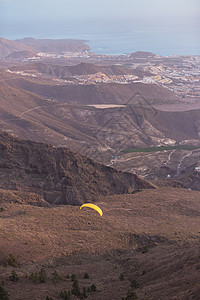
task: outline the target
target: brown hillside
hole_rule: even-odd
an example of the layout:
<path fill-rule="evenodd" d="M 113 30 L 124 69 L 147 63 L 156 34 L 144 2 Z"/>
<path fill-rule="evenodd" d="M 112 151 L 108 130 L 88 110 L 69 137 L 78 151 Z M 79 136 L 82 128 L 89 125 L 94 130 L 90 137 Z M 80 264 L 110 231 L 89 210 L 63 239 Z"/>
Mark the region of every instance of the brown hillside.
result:
<path fill-rule="evenodd" d="M 140 58 L 138 59 L 143 58 L 152 58 L 157 56 L 156 54 L 149 52 L 138 51 L 133 53 L 129 56 L 132 58 Z"/>
<path fill-rule="evenodd" d="M 116 65 L 100 66 L 95 64 L 82 62 L 82 63 L 76 65 L 70 66 L 56 65 L 54 64 L 37 62 L 37 63 L 32 62 L 28 64 L 16 66 L 11 68 L 13 70 L 20 70 L 31 73 L 32 72 L 38 72 L 44 74 L 49 75 L 53 77 L 58 77 L 64 79 L 77 75 L 85 75 L 99 73 L 103 73 L 107 75 L 107 76 L 116 75 L 120 75 L 131 74 L 136 76 L 142 79 L 145 76 L 149 76 L 153 75 L 152 73 L 145 71 L 142 69 L 138 67 L 134 69 L 126 68 Z"/>
<path fill-rule="evenodd" d="M 61 203 L 74 205 L 89 201 L 94 201 L 100 195 L 106 195 L 128 193 L 132 193 L 144 188 L 153 188 L 153 186 L 144 180 L 133 174 L 121 172 L 94 162 L 89 158 L 76 154 L 65 148 L 57 148 L 46 144 L 38 143 L 16 139 L 10 136 L 6 133 L 0 132 L 0 180 L 0 188 L 21 190 L 35 192 L 43 196 L 47 202 L 59 204 Z"/>
<path fill-rule="evenodd" d="M 122 75 L 127 73 L 127 70 L 121 67 L 115 66 L 114 65 L 102 67 L 94 64 L 88 63 L 81 63 L 77 65 L 71 66 L 67 66 L 55 65 L 40 63 L 32 63 L 27 65 L 14 68 L 12 69 L 22 69 L 26 71 L 27 70 L 35 70 L 41 73 L 42 73 L 56 77 L 65 78 L 76 75 L 81 75 L 94 74 L 100 72 L 101 72 L 107 75 Z"/>
<path fill-rule="evenodd" d="M 32 50 L 29 46 L 25 45 L 23 45 L 15 41 L 11 41 L 3 38 L 0 38 L 0 58 L 2 58 L 6 57 L 10 54 L 17 51 L 30 51 Z"/>
<path fill-rule="evenodd" d="M 95 204 L 102 208 L 103 214 L 101 218 L 96 211 L 86 208 L 81 210 L 76 206 L 59 206 L 47 208 L 20 204 L 15 204 L 10 201 L 6 202 L 1 200 L 1 206 L 6 209 L 0 213 L 1 227 L 5 243 L 0 243 L 2 248 L 8 247 L 7 253 L 13 253 L 19 258 L 21 262 L 28 263 L 32 258 L 36 261 L 43 257 L 42 256 L 52 258 L 60 257 L 64 253 L 67 255 L 74 252 L 105 253 L 111 250 L 132 250 L 146 246 L 151 247 L 169 241 L 177 242 L 198 239 L 200 222 L 199 218 L 200 214 L 199 192 L 186 190 L 186 189 L 176 189 L 168 187 L 150 190 L 146 190 L 130 195 L 113 195 L 96 197 Z M 19 240 L 23 241 L 28 240 L 29 247 L 25 245 L 20 248 L 14 248 L 14 246 Z M 6 231 L 12 240 L 6 242 Z M 53 246 L 52 251 L 48 252 L 49 243 Z M 34 242 L 38 236 L 37 240 L 38 248 L 34 246 Z M 43 250 L 41 248 L 43 238 L 45 246 Z M 14 227 L 10 226 L 13 222 Z"/>
<path fill-rule="evenodd" d="M 128 84 L 108 83 L 110 84 L 103 83 L 92 85 L 66 85 L 44 84 L 37 82 L 37 83 L 32 80 L 22 79 L 12 81 L 7 81 L 11 86 L 21 88 L 35 93 L 41 96 L 50 98 L 52 97 L 58 100 L 64 101 L 68 103 L 87 104 L 122 104 L 127 103 L 131 104 L 138 103 L 138 99 L 145 99 L 155 104 L 167 101 L 168 103 L 178 100 L 177 96 L 172 92 L 165 88 L 160 87 L 154 84 L 148 84 L 138 83 Z"/>
<path fill-rule="evenodd" d="M 83 154 L 92 157 L 96 156 L 97 160 L 109 164 L 111 155 L 128 148 L 138 147 L 155 146 L 163 144 L 166 139 L 172 139 L 178 142 L 183 142 L 187 140 L 198 144 L 200 128 L 199 126 L 200 110 L 177 112 L 166 112 L 153 109 L 144 99 L 136 97 L 129 102 L 127 107 L 118 107 L 103 109 L 99 109 L 78 105 L 67 104 L 75 102 L 83 103 L 87 101 L 86 104 L 101 101 L 105 103 L 105 99 L 113 104 L 112 97 L 116 102 L 123 102 L 130 92 L 129 84 L 127 87 L 115 85 L 71 86 L 57 86 L 40 79 L 28 80 L 23 79 L 16 75 L 2 72 L 0 86 L 1 95 L 0 108 L 0 115 L 1 119 L 0 126 L 2 130 L 7 130 L 15 135 L 19 137 L 42 142 L 42 141 L 56 145 L 70 147 L 74 152 L 78 151 Z M 146 94 L 152 88 L 148 86 L 146 90 L 139 85 Z M 39 94 L 46 94 L 47 98 L 37 95 Z M 124 165 L 125 169 L 129 168 Z M 121 92 L 121 100 L 119 98 Z M 58 99 L 57 101 L 51 97 Z M 27 91 L 31 90 L 35 92 Z"/>
<path fill-rule="evenodd" d="M 199 192 L 181 189 L 163 188 L 152 190 L 147 190 L 131 195 L 116 195 L 98 198 L 96 202 L 102 209 L 104 213 L 102 218 L 94 211 L 89 209 L 81 210 L 77 207 L 69 206 L 63 206 L 47 208 L 5 202 L 0 205 L 5 209 L 0 211 L 1 242 L 0 247 L 0 264 L 1 278 L 5 281 L 4 285 L 10 296 L 10 300 L 44 299 L 47 295 L 59 300 L 59 291 L 71 289 L 72 284 L 71 280 L 66 278 L 67 274 L 76 274 L 81 288 L 84 286 L 88 287 L 94 282 L 97 287 L 97 292 L 89 295 L 88 300 L 92 299 L 99 300 L 122 299 L 129 290 L 131 281 L 135 280 L 137 284 L 135 291 L 139 299 L 159 299 L 168 300 L 175 299 L 186 300 L 191 299 L 198 300 L 200 288 L 199 281 L 199 230 L 200 226 L 199 219 L 200 213 Z M 9 253 L 13 254 L 20 265 L 15 269 L 20 278 L 18 282 L 13 282 L 8 279 L 14 267 L 6 267 L 2 265 L 8 257 Z M 43 283 L 34 283 L 27 277 L 33 272 L 39 272 L 42 266 L 47 271 L 47 281 Z M 60 275 L 64 278 L 53 284 L 52 280 L 55 269 Z M 87 281 L 82 278 L 87 271 L 90 277 Z M 124 275 L 124 280 L 119 279 L 120 274 Z"/>
<path fill-rule="evenodd" d="M 10 59 L 23 60 L 29 58 L 35 57 L 37 56 L 36 52 L 25 50 L 23 51 L 17 51 L 13 52 L 6 57 L 6 59 Z"/>
<path fill-rule="evenodd" d="M 67 51 L 79 51 L 81 52 L 90 49 L 88 45 L 84 44 L 85 40 L 62 39 L 54 39 L 56 40 L 50 39 L 39 39 L 29 38 L 25 38 L 23 39 L 19 39 L 15 41 L 21 45 L 25 45 L 31 48 L 35 51 L 40 52 L 46 52 L 59 53 Z"/>

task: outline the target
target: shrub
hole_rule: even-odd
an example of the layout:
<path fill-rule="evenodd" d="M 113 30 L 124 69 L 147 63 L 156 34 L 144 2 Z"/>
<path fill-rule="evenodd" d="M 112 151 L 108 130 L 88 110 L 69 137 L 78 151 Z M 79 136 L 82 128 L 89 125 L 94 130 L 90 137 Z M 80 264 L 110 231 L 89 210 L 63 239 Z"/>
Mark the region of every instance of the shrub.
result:
<path fill-rule="evenodd" d="M 87 273 L 85 273 L 83 277 L 85 279 L 89 279 L 89 274 Z"/>
<path fill-rule="evenodd" d="M 72 281 L 76 280 L 76 275 L 74 274 L 71 275 L 71 279 Z"/>
<path fill-rule="evenodd" d="M 47 296 L 46 299 L 47 300 L 53 300 L 53 298 Z"/>
<path fill-rule="evenodd" d="M 79 284 L 77 279 L 76 278 L 73 282 L 71 293 L 76 296 L 80 296 L 81 293 L 80 292 Z"/>
<path fill-rule="evenodd" d="M 55 284 L 60 281 L 64 279 L 63 276 L 59 275 L 57 271 L 55 271 L 51 274 L 53 275 L 53 279 L 52 280 L 54 284 Z"/>
<path fill-rule="evenodd" d="M 36 283 L 39 282 L 39 276 L 37 272 L 32 272 L 29 277 L 29 279 Z"/>
<path fill-rule="evenodd" d="M 122 273 L 120 273 L 119 278 L 122 282 L 124 279 L 124 274 Z"/>
<path fill-rule="evenodd" d="M 40 273 L 34 272 L 32 272 L 29 277 L 29 280 L 30 278 L 33 282 L 38 283 L 38 282 L 43 283 L 47 281 L 47 277 L 46 272 L 44 268 L 43 268 L 38 272 Z"/>
<path fill-rule="evenodd" d="M 83 293 L 82 291 L 83 298 L 87 298 L 87 292 L 86 287 L 83 287 Z"/>
<path fill-rule="evenodd" d="M 15 270 L 12 270 L 11 275 L 9 277 L 10 281 L 16 282 L 20 279 L 19 278 Z"/>
<path fill-rule="evenodd" d="M 5 263 L 6 266 L 10 266 L 17 267 L 18 265 L 16 257 L 15 258 L 14 254 L 11 253 L 7 259 Z"/>
<path fill-rule="evenodd" d="M 91 293 L 91 287 L 88 287 L 87 290 L 88 293 Z"/>
<path fill-rule="evenodd" d="M 9 300 L 9 296 L 8 293 L 2 285 L 0 285 L 0 299 L 3 300 Z"/>
<path fill-rule="evenodd" d="M 131 288 L 135 289 L 139 288 L 139 284 L 136 280 L 132 280 L 131 282 L 131 286 L 130 284 Z"/>
<path fill-rule="evenodd" d="M 60 297 L 65 300 L 71 300 L 71 291 L 69 291 L 63 290 L 65 291 L 61 291 L 59 295 L 59 297 Z"/>
<path fill-rule="evenodd" d="M 46 272 L 44 268 L 42 268 L 39 273 L 38 276 L 39 274 L 39 282 L 42 283 L 46 282 L 47 281 L 47 277 Z"/>
<path fill-rule="evenodd" d="M 97 290 L 96 286 L 97 285 L 93 284 L 91 286 L 91 292 L 96 292 Z"/>

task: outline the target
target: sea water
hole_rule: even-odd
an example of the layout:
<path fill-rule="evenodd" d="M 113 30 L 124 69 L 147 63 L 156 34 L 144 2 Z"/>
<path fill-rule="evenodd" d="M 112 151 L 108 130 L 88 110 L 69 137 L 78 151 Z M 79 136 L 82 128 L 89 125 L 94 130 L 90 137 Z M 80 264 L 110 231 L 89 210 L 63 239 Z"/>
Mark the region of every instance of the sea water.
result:
<path fill-rule="evenodd" d="M 102 22 L 102 26 L 95 27 L 85 26 L 81 27 L 63 26 L 53 27 L 37 25 L 26 27 L 19 25 L 11 31 L 11 30 L 4 28 L 2 37 L 13 40 L 28 37 L 58 39 L 78 39 L 85 40 L 90 47 L 91 52 L 114 55 L 120 54 L 131 53 L 138 51 L 148 51 L 156 54 L 165 56 L 178 55 L 200 55 L 200 30 L 198 26 L 184 26 L 176 28 L 170 25 L 160 26 L 134 25 L 130 26 L 126 26 L 122 24 L 114 24 L 112 29 L 105 27 Z"/>

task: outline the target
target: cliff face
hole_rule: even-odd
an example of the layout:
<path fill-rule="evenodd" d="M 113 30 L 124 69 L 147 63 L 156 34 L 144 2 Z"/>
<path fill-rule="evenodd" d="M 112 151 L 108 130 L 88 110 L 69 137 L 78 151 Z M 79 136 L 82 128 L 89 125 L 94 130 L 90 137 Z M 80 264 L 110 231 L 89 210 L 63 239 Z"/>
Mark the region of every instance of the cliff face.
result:
<path fill-rule="evenodd" d="M 93 201 L 100 195 L 104 195 L 132 193 L 141 189 L 150 188 L 154 188 L 151 184 L 135 175 L 128 173 L 124 173 L 97 163 L 86 157 L 76 154 L 65 148 L 57 148 L 47 144 L 39 143 L 17 139 L 10 136 L 6 133 L 0 132 L 0 188 L 36 193 L 42 196 L 47 202 L 57 204 L 66 204 L 77 205 L 84 202 Z"/>

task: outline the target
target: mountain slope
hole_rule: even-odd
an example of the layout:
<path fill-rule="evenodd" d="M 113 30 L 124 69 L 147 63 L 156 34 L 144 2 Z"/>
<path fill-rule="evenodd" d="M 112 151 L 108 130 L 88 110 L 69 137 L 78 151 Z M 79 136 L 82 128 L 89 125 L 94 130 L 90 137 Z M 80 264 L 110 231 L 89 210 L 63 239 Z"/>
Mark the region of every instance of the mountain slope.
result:
<path fill-rule="evenodd" d="M 135 83 L 129 84 L 107 83 L 101 83 L 93 85 L 81 85 L 55 84 L 55 82 L 51 82 L 46 83 L 23 78 L 19 78 L 18 80 L 12 81 L 7 80 L 7 83 L 12 86 L 36 93 L 41 96 L 46 97 L 52 98 L 62 101 L 75 104 L 75 103 L 84 105 L 85 104 L 122 104 L 126 103 L 131 104 L 138 103 L 138 100 L 146 100 L 153 104 L 169 102 L 175 102 L 178 98 L 174 93 L 167 89 L 154 84 Z"/>
<path fill-rule="evenodd" d="M 135 68 L 137 69 L 130 69 L 115 65 L 105 66 L 100 66 L 95 64 L 89 63 L 81 63 L 76 65 L 70 66 L 57 65 L 48 63 L 49 64 L 45 63 L 37 62 L 39 63 L 30 63 L 28 64 L 15 67 L 12 67 L 11 70 L 21 70 L 27 72 L 32 72 L 36 73 L 38 72 L 44 74 L 49 75 L 55 78 L 56 77 L 63 78 L 61 79 L 66 79 L 72 76 L 86 75 L 100 73 L 106 74 L 107 76 L 116 75 L 121 75 L 130 74 L 135 75 L 141 78 L 143 78 L 143 76 L 147 76 L 154 75 L 149 72 L 146 72 L 142 70 Z"/>
<path fill-rule="evenodd" d="M 74 51 L 81 52 L 90 49 L 88 45 L 84 44 L 85 40 L 64 39 L 41 39 L 29 38 L 25 38 L 23 39 L 19 39 L 15 41 L 18 43 L 27 46 L 31 48 L 35 51 L 40 52 L 60 53 L 67 51 Z"/>
<path fill-rule="evenodd" d="M 74 205 L 89 201 L 94 201 L 98 195 L 106 195 L 128 193 L 132 193 L 143 188 L 153 188 L 153 185 L 133 174 L 121 172 L 94 162 L 89 158 L 76 154 L 65 148 L 57 148 L 46 144 L 38 143 L 16 139 L 10 136 L 6 133 L 0 132 L 0 187 L 7 189 L 19 189 L 37 193 L 43 196 L 46 201 L 57 204 L 61 203 Z"/>
<path fill-rule="evenodd" d="M 46 208 L 6 202 L 1 202 L 0 221 L 1 234 L 0 239 L 0 270 L 5 289 L 9 291 L 10 299 L 26 300 L 31 299 L 44 299 L 47 295 L 58 300 L 60 291 L 72 289 L 72 280 L 65 277 L 75 273 L 82 291 L 83 286 L 89 287 L 93 282 L 97 287 L 97 292 L 88 295 L 88 300 L 99 300 L 122 299 L 127 293 L 133 280 L 136 286 L 135 291 L 139 299 L 161 299 L 166 300 L 177 299 L 186 300 L 191 299 L 198 300 L 200 288 L 199 279 L 199 268 L 200 264 L 199 249 L 200 206 L 199 197 L 199 192 L 183 189 L 161 188 L 162 189 L 146 190 L 130 195 L 117 195 L 100 197 L 96 202 L 102 209 L 104 213 L 101 218 L 94 210 L 82 210 L 78 207 L 67 205 Z M 47 276 L 46 283 L 35 283 L 29 277 L 32 272 L 39 272 L 41 268 L 45 268 Z M 17 267 L 9 266 L 3 266 L 9 256 L 9 252 L 13 254 L 19 264 Z M 19 281 L 13 282 L 8 279 L 14 267 L 19 277 Z M 62 277 L 52 284 L 53 275 L 55 271 Z M 89 279 L 82 278 L 87 271 Z M 119 280 L 122 275 L 124 280 Z"/>
<path fill-rule="evenodd" d="M 26 45 L 21 44 L 15 41 L 11 41 L 3 38 L 0 38 L 0 58 L 3 58 L 14 52 L 23 51 L 32 51 L 31 47 L 30 47 Z"/>
<path fill-rule="evenodd" d="M 116 84 L 110 85 L 75 86 L 69 85 L 57 86 L 56 84 L 48 83 L 43 79 L 22 79 L 19 75 L 2 72 L 0 79 L 1 102 L 0 103 L 0 115 L 1 119 L 0 126 L 1 130 L 6 130 L 22 138 L 31 139 L 37 141 L 44 141 L 58 146 L 66 146 L 72 149 L 90 157 L 95 155 L 98 159 L 103 159 L 102 162 L 109 163 L 111 155 L 128 148 L 154 146 L 163 145 L 169 142 L 190 143 L 198 143 L 200 130 L 199 124 L 200 110 L 177 112 L 171 112 L 159 111 L 151 106 L 149 101 L 136 94 L 135 98 L 129 101 L 127 100 L 130 90 L 135 88 L 150 96 L 151 92 L 158 96 L 160 90 L 148 85 L 122 85 L 122 87 Z M 118 107 L 103 109 L 84 106 L 85 104 L 104 103 L 125 103 L 126 99 L 128 102 L 126 107 Z M 108 153 L 109 160 L 103 161 Z M 105 155 L 101 156 L 104 151 Z M 87 153 L 83 151 L 87 149 Z"/>
<path fill-rule="evenodd" d="M 144 58 L 152 58 L 157 56 L 156 54 L 149 52 L 138 51 L 136 52 L 135 52 L 130 55 L 130 58 L 135 58 L 139 59 Z"/>

